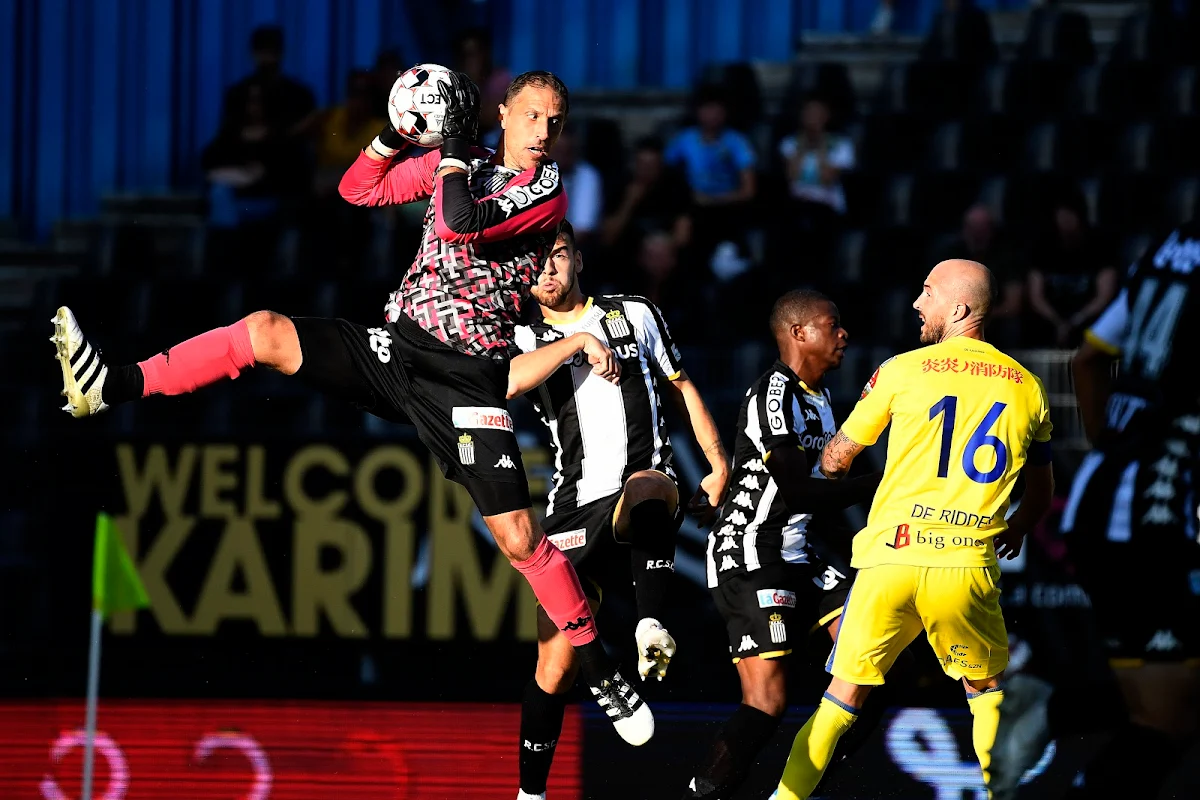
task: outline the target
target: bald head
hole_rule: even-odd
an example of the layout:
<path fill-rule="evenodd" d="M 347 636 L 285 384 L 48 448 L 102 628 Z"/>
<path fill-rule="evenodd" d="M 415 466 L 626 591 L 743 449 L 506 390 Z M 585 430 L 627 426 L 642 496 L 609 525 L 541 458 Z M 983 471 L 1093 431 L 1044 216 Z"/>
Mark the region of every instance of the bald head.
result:
<path fill-rule="evenodd" d="M 981 337 L 982 328 L 997 295 L 996 281 L 990 270 L 978 262 L 961 259 L 954 259 L 941 262 L 935 266 L 926 279 L 921 295 L 913 305 L 919 312 L 922 320 L 921 339 L 924 344 L 929 344 L 974 331 Z"/>
<path fill-rule="evenodd" d="M 964 304 L 969 308 L 971 316 L 981 320 L 986 319 L 997 296 L 997 285 L 993 274 L 986 266 L 978 262 L 962 259 L 951 259 L 940 263 L 933 268 L 927 281 L 930 285 L 937 284 L 951 302 Z"/>
<path fill-rule="evenodd" d="M 786 293 L 775 302 L 770 317 L 771 330 L 777 339 L 787 336 L 792 326 L 798 325 L 804 328 L 818 317 L 828 312 L 832 302 L 822 293 L 812 290 L 793 290 Z"/>

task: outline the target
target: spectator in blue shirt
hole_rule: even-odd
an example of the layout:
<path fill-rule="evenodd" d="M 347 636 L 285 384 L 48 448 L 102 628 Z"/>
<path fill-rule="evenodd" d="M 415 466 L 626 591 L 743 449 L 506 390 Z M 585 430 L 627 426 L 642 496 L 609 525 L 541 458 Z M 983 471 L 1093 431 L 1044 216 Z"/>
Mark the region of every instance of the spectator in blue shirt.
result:
<path fill-rule="evenodd" d="M 719 87 L 704 87 L 700 91 L 696 108 L 696 125 L 677 134 L 667 147 L 665 158 L 667 165 L 681 167 L 691 189 L 694 225 L 694 254 L 700 263 L 706 265 L 719 242 L 728 240 L 744 250 L 746 230 L 750 221 L 749 207 L 757 192 L 755 170 L 757 157 L 748 139 L 740 133 L 727 127 L 727 107 L 723 92 Z"/>

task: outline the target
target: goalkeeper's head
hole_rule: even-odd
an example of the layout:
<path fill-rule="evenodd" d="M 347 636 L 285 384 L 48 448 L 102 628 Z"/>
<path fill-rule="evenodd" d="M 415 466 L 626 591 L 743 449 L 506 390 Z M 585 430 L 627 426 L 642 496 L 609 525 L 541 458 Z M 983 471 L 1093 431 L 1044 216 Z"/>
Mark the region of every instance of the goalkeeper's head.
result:
<path fill-rule="evenodd" d="M 503 102 L 498 109 L 502 130 L 501 153 L 505 166 L 524 170 L 551 160 L 550 153 L 562 130 L 569 112 L 569 93 L 564 83 L 550 71 L 530 71 L 518 75 L 509 85 Z"/>

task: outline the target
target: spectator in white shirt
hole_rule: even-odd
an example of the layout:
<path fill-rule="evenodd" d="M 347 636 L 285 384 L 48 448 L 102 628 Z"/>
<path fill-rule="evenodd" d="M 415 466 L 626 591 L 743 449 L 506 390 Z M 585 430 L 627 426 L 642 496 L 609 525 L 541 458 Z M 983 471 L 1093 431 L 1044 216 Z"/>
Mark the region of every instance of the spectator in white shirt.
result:
<path fill-rule="evenodd" d="M 784 166 L 790 202 L 782 219 L 778 220 L 779 234 L 791 241 L 794 248 L 797 236 L 803 241 L 804 251 L 816 267 L 828 265 L 846 207 L 846 201 L 841 182 L 841 174 L 855 166 L 855 154 L 853 144 L 848 138 L 829 131 L 830 109 L 826 102 L 817 97 L 811 97 L 802 105 L 797 132 L 784 137 L 779 143 L 778 152 Z"/>

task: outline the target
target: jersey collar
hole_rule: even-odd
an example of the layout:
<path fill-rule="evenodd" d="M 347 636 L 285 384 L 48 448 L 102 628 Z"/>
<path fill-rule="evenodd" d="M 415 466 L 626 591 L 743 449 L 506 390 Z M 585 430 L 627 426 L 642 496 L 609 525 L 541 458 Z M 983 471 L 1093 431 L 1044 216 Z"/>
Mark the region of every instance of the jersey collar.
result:
<path fill-rule="evenodd" d="M 593 297 L 588 297 L 583 307 L 574 315 L 570 318 L 553 321 L 546 319 L 544 313 L 542 313 L 543 322 L 552 326 L 568 326 L 576 323 L 580 321 L 591 311 L 593 304 Z"/>
<path fill-rule="evenodd" d="M 823 393 L 820 389 L 815 390 L 810 387 L 801 379 L 796 374 L 782 359 L 777 359 L 774 366 L 775 370 L 783 373 L 796 383 L 807 393 L 816 397 L 824 397 Z"/>

